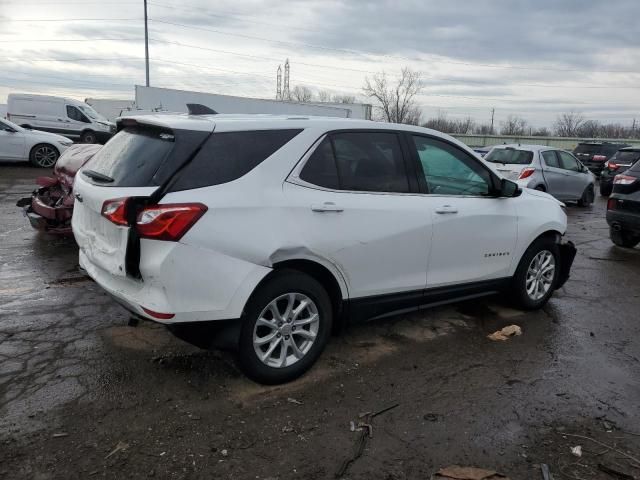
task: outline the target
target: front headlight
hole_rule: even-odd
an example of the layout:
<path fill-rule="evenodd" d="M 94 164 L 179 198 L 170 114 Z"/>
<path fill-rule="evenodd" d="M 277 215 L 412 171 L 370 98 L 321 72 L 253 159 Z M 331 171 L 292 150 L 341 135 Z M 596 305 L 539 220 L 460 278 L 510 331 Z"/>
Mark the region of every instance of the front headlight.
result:
<path fill-rule="evenodd" d="M 64 141 L 59 141 L 60 144 L 66 147 L 72 146 L 74 142 L 70 140 L 62 140 Z"/>

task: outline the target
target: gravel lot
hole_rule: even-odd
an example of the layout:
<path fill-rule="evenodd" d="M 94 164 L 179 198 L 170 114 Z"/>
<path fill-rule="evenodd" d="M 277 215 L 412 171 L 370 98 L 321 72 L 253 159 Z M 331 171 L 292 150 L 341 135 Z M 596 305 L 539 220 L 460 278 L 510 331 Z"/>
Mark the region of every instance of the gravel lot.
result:
<path fill-rule="evenodd" d="M 0 164 L 0 479 L 152 478 L 313 479 L 334 478 L 362 435 L 350 430 L 350 421 L 358 422 L 358 414 L 398 406 L 372 419 L 373 435 L 342 477 L 353 479 L 427 479 L 440 468 L 453 464 L 480 466 L 496 470 L 514 479 L 541 478 L 539 463 L 547 463 L 556 478 L 612 479 L 598 464 L 640 477 L 640 349 L 638 331 L 640 304 L 640 249 L 625 251 L 611 244 L 604 216 L 606 202 L 599 196 L 591 209 L 569 208 L 569 234 L 579 248 L 571 279 L 552 299 L 544 311 L 525 313 L 511 309 L 499 299 L 468 302 L 352 328 L 333 340 L 317 366 L 303 378 L 286 386 L 260 387 L 241 376 L 229 354 L 201 351 L 176 339 L 161 326 L 149 323 L 128 327 L 128 315 L 78 270 L 75 242 L 35 233 L 14 203 L 33 189 L 35 178 L 46 171 Z M 511 323 L 521 326 L 524 334 L 504 342 L 491 342 L 486 335 Z M 582 445 L 583 457 L 572 456 L 569 447 Z"/>

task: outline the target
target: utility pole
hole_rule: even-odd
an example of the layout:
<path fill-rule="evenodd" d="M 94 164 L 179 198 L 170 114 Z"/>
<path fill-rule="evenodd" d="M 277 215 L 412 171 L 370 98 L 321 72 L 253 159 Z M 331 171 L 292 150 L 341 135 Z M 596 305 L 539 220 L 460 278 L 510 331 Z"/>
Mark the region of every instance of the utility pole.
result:
<path fill-rule="evenodd" d="M 149 56 L 148 33 L 148 25 L 147 4 L 147 0 L 144 0 L 144 17 L 145 39 L 145 56 L 146 78 L 146 86 L 148 87 L 150 86 L 149 73 Z"/>
<path fill-rule="evenodd" d="M 491 135 L 495 134 L 494 133 L 494 120 L 495 108 L 492 108 L 491 113 Z"/>
<path fill-rule="evenodd" d="M 282 96 L 283 96 L 283 100 L 287 101 L 291 101 L 290 86 L 289 88 L 290 68 L 289 59 L 287 58 L 285 63 L 284 72 L 284 82 Z"/>

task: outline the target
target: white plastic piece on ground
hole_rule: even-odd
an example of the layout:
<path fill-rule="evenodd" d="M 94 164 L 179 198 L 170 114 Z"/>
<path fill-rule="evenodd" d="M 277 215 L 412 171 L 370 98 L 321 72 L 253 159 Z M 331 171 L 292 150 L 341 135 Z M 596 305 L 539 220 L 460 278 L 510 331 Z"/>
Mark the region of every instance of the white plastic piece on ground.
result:
<path fill-rule="evenodd" d="M 574 456 L 579 457 L 583 456 L 582 455 L 582 451 L 581 446 L 577 445 L 579 446 L 571 447 L 571 452 Z"/>

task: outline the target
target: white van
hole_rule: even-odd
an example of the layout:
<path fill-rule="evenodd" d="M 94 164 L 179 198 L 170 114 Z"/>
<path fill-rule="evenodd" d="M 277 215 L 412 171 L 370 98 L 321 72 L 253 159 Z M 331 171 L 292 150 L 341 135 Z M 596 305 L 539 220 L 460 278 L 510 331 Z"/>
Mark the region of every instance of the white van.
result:
<path fill-rule="evenodd" d="M 25 94 L 8 94 L 7 119 L 25 128 L 30 128 L 63 135 L 71 139 L 85 143 L 105 143 L 115 132 L 115 124 L 107 120 L 86 103 L 61 97 Z"/>

